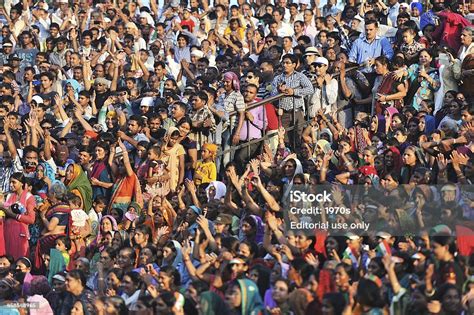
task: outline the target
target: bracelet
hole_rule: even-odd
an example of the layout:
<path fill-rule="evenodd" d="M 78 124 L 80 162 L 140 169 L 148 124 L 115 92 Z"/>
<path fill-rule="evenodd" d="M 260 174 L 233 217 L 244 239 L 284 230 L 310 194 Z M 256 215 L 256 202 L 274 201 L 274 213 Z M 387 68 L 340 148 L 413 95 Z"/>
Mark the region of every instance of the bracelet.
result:
<path fill-rule="evenodd" d="M 456 138 L 453 139 L 453 144 L 456 144 Z"/>
<path fill-rule="evenodd" d="M 19 221 L 20 221 L 21 218 L 21 214 L 17 214 L 19 215 L 16 215 L 16 220 Z"/>

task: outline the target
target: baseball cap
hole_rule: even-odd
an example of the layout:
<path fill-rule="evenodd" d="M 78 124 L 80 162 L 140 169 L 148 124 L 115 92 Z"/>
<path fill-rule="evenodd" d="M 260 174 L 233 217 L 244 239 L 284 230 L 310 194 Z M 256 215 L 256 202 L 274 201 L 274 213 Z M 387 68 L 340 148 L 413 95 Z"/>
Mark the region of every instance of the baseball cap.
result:
<path fill-rule="evenodd" d="M 32 97 L 32 101 L 35 101 L 37 105 L 38 104 L 42 104 L 44 103 L 44 99 L 39 95 L 35 95 Z"/>
<path fill-rule="evenodd" d="M 232 259 L 229 263 L 230 264 L 246 264 L 246 262 L 241 258 L 236 258 Z"/>
<path fill-rule="evenodd" d="M 22 60 L 17 54 L 14 54 L 10 55 L 8 59 L 11 60 L 16 60 L 20 61 Z"/>
<path fill-rule="evenodd" d="M 383 239 L 388 239 L 392 237 L 392 235 L 390 233 L 382 231 L 378 232 L 377 231 L 376 236 Z"/>
<path fill-rule="evenodd" d="M 179 7 L 180 3 L 180 1 L 178 0 L 172 0 L 170 6 L 173 8 Z"/>
<path fill-rule="evenodd" d="M 346 237 L 351 240 L 359 240 L 360 238 L 359 236 L 351 232 L 349 232 L 345 234 Z"/>
<path fill-rule="evenodd" d="M 3 47 L 13 47 L 13 43 L 9 41 L 3 43 Z"/>

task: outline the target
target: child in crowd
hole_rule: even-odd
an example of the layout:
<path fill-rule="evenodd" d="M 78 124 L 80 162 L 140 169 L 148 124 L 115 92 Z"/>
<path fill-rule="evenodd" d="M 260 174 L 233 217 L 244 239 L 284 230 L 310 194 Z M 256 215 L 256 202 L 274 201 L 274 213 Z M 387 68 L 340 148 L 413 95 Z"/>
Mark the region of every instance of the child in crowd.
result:
<path fill-rule="evenodd" d="M 217 150 L 217 145 L 208 143 L 203 145 L 201 152 L 201 159 L 197 163 L 195 172 L 194 177 L 194 181 L 196 185 L 207 184 L 217 179 L 217 171 L 215 161 Z"/>

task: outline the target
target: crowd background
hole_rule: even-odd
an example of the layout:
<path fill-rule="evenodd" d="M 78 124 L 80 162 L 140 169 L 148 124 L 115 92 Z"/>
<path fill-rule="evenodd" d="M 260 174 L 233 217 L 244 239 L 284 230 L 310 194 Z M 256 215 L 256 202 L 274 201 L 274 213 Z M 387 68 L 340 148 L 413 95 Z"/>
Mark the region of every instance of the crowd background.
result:
<path fill-rule="evenodd" d="M 439 0 L 406 3 L 394 0 L 242 1 L 231 3 L 226 0 L 154 1 L 6 0 L 1 3 L 0 110 L 0 314 L 315 314 L 474 314 L 473 198 L 474 164 L 474 48 L 471 3 Z M 369 231 L 347 230 L 335 234 L 317 230 L 309 234 L 287 228 L 288 197 L 294 189 L 316 190 L 321 184 L 328 185 L 334 198 L 326 207 L 346 206 L 352 214 L 322 214 L 318 221 L 332 223 L 371 223 Z"/>

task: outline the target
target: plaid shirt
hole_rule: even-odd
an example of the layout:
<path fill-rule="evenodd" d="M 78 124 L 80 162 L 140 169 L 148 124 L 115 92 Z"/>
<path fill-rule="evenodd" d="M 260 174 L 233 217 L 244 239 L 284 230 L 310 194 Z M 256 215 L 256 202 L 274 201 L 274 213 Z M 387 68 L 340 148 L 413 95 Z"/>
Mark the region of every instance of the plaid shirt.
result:
<path fill-rule="evenodd" d="M 211 126 L 207 128 L 209 132 L 203 132 L 206 127 L 196 128 L 192 128 L 191 133 L 189 137 L 197 142 L 197 147 L 198 151 L 205 142 L 209 142 L 209 135 L 215 132 L 216 126 L 214 116 L 207 106 L 205 106 L 198 110 L 191 113 L 190 117 L 193 122 L 197 122 L 198 121 L 202 122 L 209 118 L 213 121 Z"/>
<path fill-rule="evenodd" d="M 294 72 L 288 76 L 283 73 L 275 77 L 272 83 L 272 96 L 279 94 L 278 87 L 281 84 L 285 84 L 287 88 L 292 88 L 294 91 L 294 95 L 286 97 L 284 97 L 280 100 L 279 107 L 286 111 L 304 108 L 305 102 L 303 97 L 310 95 L 314 93 L 314 89 L 312 84 L 310 80 L 305 75 L 300 72 Z"/>

